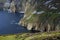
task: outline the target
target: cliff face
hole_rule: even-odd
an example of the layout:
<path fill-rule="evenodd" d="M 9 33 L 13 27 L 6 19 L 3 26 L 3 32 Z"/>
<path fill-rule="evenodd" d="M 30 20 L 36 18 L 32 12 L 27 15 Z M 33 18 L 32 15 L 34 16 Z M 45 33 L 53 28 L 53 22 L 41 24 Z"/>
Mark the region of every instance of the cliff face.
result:
<path fill-rule="evenodd" d="M 53 10 L 57 12 L 57 10 L 60 10 L 59 6 L 60 7 L 60 0 L 12 0 L 12 1 L 10 0 L 7 3 L 9 3 L 10 6 L 12 5 L 10 5 L 12 3 L 12 1 L 14 1 L 15 4 L 14 6 L 15 6 L 17 12 L 17 11 L 20 12 L 20 11 L 26 11 L 27 10 L 27 8 L 30 10 L 27 6 L 29 6 L 30 5 L 31 8 L 33 8 L 33 10 L 37 10 L 37 11 L 44 10 L 44 11 L 52 11 Z M 7 5 L 8 6 L 8 4 Z M 8 8 L 9 9 L 9 7 Z M 10 1 L 10 2 L 9 2 Z M 5 3 L 5 2 L 4 2 Z"/>
<path fill-rule="evenodd" d="M 25 8 L 27 0 L 7 0 L 4 5 L 4 10 L 11 11 L 12 12 L 16 12 L 25 11 Z"/>
<path fill-rule="evenodd" d="M 29 30 L 35 30 L 43 32 L 45 31 L 49 32 L 50 31 L 56 31 L 60 30 L 60 14 L 59 9 L 60 11 L 59 7 L 60 3 L 59 5 L 60 2 L 59 0 L 58 0 L 59 2 L 58 2 L 55 0 L 56 1 L 52 0 L 47 1 L 49 0 L 42 1 L 44 0 L 28 0 L 26 3 L 25 9 L 25 13 L 24 16 L 19 23 L 20 25 L 24 26 Z M 57 4 L 56 5 L 56 3 L 57 3 Z M 58 6 L 57 7 L 57 5 L 58 5 Z"/>

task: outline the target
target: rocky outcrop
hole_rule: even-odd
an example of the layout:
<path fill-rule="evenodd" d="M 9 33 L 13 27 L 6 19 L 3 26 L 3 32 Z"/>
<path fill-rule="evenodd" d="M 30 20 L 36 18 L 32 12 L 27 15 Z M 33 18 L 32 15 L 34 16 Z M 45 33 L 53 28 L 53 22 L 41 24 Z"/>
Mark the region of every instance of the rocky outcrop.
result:
<path fill-rule="evenodd" d="M 10 10 L 15 13 L 16 11 L 15 2 L 13 0 L 10 5 Z"/>
<path fill-rule="evenodd" d="M 17 12 L 24 11 L 24 12 L 26 11 L 26 8 L 28 5 L 27 4 L 31 5 L 30 7 L 34 7 L 34 10 L 40 11 L 40 10 L 44 10 L 44 11 L 52 11 L 52 10 L 57 12 L 57 10 L 60 10 L 60 1 L 59 0 L 12 0 L 12 1 L 11 0 L 8 0 L 8 1 L 11 1 L 10 3 L 11 4 L 12 1 L 14 1 L 15 3 L 16 10 Z M 41 6 L 39 7 L 39 6 Z M 4 2 L 5 3 L 5 2 Z M 8 6 L 8 5 L 7 5 Z M 8 7 L 7 8 L 8 8 Z M 30 10 L 30 9 L 29 10 Z"/>
<path fill-rule="evenodd" d="M 16 10 L 15 3 L 16 2 L 12 1 L 10 2 L 6 2 L 4 5 L 3 11 L 4 9 L 4 11 L 13 12 L 15 13 Z"/>
<path fill-rule="evenodd" d="M 28 30 L 36 30 L 41 32 L 59 31 L 60 30 L 60 22 L 58 20 L 60 20 L 60 19 L 55 19 L 55 21 L 53 20 L 53 21 L 50 20 L 49 22 L 49 19 L 47 19 L 44 21 L 45 18 L 44 19 L 41 18 L 40 20 L 38 17 L 37 18 L 36 17 L 35 18 L 33 17 L 33 19 L 31 18 L 29 20 L 26 20 L 26 18 L 25 19 L 24 18 L 18 23 L 28 29 Z M 38 19 L 37 19 L 38 18 Z M 43 21 L 44 21 L 44 22 Z"/>
<path fill-rule="evenodd" d="M 45 0 L 46 1 L 36 0 L 31 1 L 33 0 L 28 1 L 30 0 L 28 0 L 25 7 L 25 12 L 24 16 L 19 23 L 19 24 L 24 26 L 25 27 L 29 30 L 35 30 L 39 31 L 44 32 L 56 31 L 60 30 L 60 21 L 59 23 L 60 19 L 60 13 L 59 15 L 58 11 L 55 11 L 58 9 L 58 7 L 56 7 L 57 9 L 50 9 L 54 6 L 55 8 L 54 4 L 53 6 L 51 5 L 55 3 L 54 2 L 57 3 L 55 1 L 57 0 L 53 1 L 54 0 L 49 1 Z M 51 2 L 52 4 L 50 4 Z M 50 3 L 47 3 L 48 2 Z M 59 3 L 59 2 L 58 1 L 58 3 Z M 50 5 L 50 8 L 49 6 Z M 53 3 L 52 3 L 52 2 L 53 2 Z"/>
<path fill-rule="evenodd" d="M 4 9 L 5 11 L 16 12 L 25 11 L 25 8 L 27 0 L 10 0 L 6 1 L 6 3 L 4 5 Z"/>

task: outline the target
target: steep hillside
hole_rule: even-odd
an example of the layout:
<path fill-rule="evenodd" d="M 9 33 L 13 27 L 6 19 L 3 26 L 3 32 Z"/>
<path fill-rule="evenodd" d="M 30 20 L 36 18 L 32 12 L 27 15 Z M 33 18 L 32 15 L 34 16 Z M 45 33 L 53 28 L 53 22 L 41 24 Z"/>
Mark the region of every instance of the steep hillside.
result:
<path fill-rule="evenodd" d="M 49 0 L 42 1 L 44 0 L 32 0 L 34 1 L 30 0 L 31 1 L 28 0 L 25 7 L 25 12 L 24 16 L 19 23 L 20 25 L 24 26 L 29 30 L 35 30 L 43 32 L 47 31 L 45 32 L 49 31 L 47 32 L 52 31 L 56 31 L 60 30 L 60 11 L 59 13 L 60 9 L 59 10 L 60 1 L 58 0 L 54 0 L 56 1 L 52 0 L 48 1 Z M 58 3 L 58 1 L 59 1 L 59 2 Z M 57 3 L 57 4 L 56 5 L 56 3 Z"/>

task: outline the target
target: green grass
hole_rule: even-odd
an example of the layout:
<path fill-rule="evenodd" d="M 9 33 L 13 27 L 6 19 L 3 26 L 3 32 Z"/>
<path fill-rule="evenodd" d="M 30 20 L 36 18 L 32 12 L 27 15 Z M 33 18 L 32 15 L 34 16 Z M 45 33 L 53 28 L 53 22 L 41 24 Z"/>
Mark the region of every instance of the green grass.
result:
<path fill-rule="evenodd" d="M 0 36 L 0 40 L 15 40 L 15 35 L 10 35 L 8 36 Z"/>
<path fill-rule="evenodd" d="M 0 40 L 42 40 L 47 38 L 51 38 L 52 39 L 53 38 L 60 37 L 60 32 L 45 32 L 43 33 L 24 33 L 11 35 L 4 35 L 0 36 Z"/>

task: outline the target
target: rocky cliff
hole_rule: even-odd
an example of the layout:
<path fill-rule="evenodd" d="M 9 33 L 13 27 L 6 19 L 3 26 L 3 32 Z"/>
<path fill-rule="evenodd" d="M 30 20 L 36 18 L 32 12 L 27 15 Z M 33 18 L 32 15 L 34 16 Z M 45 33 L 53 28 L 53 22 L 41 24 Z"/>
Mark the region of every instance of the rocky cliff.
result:
<path fill-rule="evenodd" d="M 28 0 L 26 3 L 25 9 L 25 13 L 24 16 L 19 23 L 19 25 L 21 25 L 25 27 L 29 30 L 35 30 L 43 32 L 47 31 L 45 32 L 56 31 L 60 30 L 60 12 L 58 11 L 60 11 L 59 7 L 60 3 L 60 0 Z"/>
<path fill-rule="evenodd" d="M 24 11 L 25 12 L 24 16 L 19 23 L 19 25 L 21 25 L 25 27 L 29 30 L 33 30 L 42 31 L 40 32 L 49 31 L 47 32 L 51 31 L 55 31 L 56 29 L 56 31 L 60 30 L 60 0 L 15 0 L 11 1 L 9 6 L 6 8 L 10 10 L 8 11 L 17 12 Z"/>
<path fill-rule="evenodd" d="M 7 0 L 4 5 L 4 10 L 12 12 L 16 12 L 25 11 L 25 8 L 27 0 Z"/>

